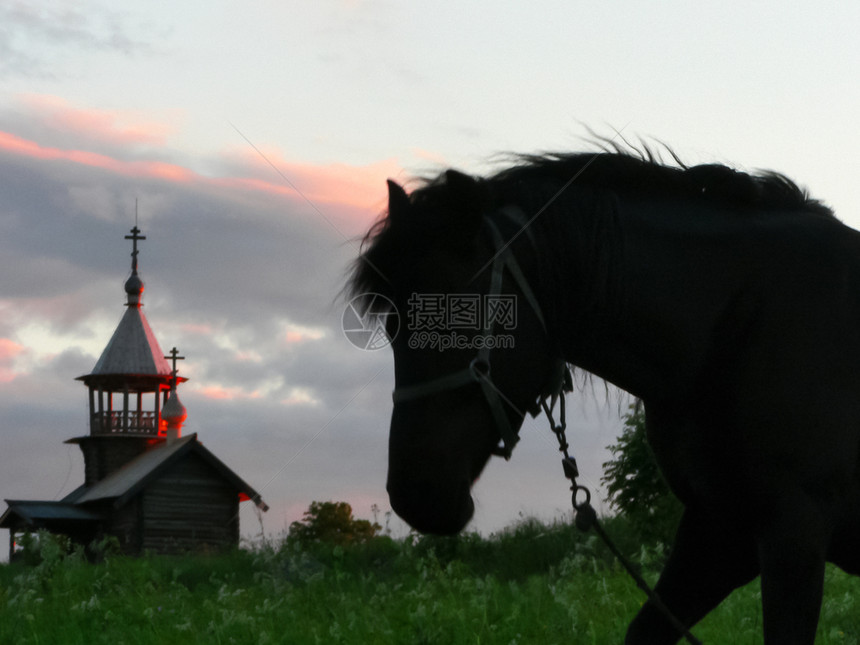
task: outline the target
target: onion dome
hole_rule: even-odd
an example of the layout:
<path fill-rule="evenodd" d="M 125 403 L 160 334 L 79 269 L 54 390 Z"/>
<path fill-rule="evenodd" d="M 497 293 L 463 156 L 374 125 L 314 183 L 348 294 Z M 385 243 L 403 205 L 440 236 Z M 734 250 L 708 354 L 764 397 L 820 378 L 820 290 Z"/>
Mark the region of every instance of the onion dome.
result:
<path fill-rule="evenodd" d="M 187 411 L 185 407 L 181 402 L 175 388 L 170 391 L 168 399 L 161 411 L 161 417 L 167 424 L 169 428 L 174 427 L 181 428 L 181 426 L 187 418 Z"/>
<path fill-rule="evenodd" d="M 128 297 L 127 306 L 132 307 L 137 307 L 141 306 L 141 296 L 145 286 L 135 270 L 126 282 L 124 287 Z"/>

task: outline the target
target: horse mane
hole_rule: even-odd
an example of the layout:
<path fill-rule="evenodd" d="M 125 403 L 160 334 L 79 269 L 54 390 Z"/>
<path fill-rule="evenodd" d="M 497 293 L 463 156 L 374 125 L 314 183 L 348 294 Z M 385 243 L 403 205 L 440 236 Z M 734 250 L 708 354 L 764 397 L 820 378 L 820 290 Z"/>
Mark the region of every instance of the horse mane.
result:
<path fill-rule="evenodd" d="M 710 164 L 687 166 L 670 150 L 677 165 L 665 165 L 651 149 L 645 148 L 646 152 L 606 151 L 595 153 L 554 153 L 519 156 L 520 163 L 498 173 L 487 180 L 493 185 L 502 186 L 535 180 L 569 182 L 575 177 L 574 184 L 626 195 L 699 199 L 730 207 L 763 210 L 802 212 L 833 217 L 832 211 L 820 202 L 809 197 L 808 193 L 785 175 L 772 171 L 746 173 L 721 164 Z"/>
<path fill-rule="evenodd" d="M 601 139 L 599 152 L 557 153 L 515 156 L 513 165 L 481 180 L 488 198 L 488 211 L 513 202 L 528 210 L 541 211 L 549 199 L 571 186 L 630 197 L 681 198 L 740 210 L 803 213 L 815 217 L 835 217 L 832 211 L 785 175 L 773 171 L 743 172 L 721 164 L 686 166 L 668 146 L 664 146 L 674 160 L 674 164 L 664 163 L 659 153 L 645 144 L 640 148 Z M 354 265 L 346 289 L 353 294 L 373 292 L 385 294 L 391 289 L 379 268 L 391 254 L 397 253 L 397 245 L 391 230 L 388 214 L 384 213 L 362 239 L 362 253 Z M 420 180 L 422 184 L 409 195 L 414 205 L 444 205 L 448 197 L 447 176 L 444 172 L 433 178 Z"/>

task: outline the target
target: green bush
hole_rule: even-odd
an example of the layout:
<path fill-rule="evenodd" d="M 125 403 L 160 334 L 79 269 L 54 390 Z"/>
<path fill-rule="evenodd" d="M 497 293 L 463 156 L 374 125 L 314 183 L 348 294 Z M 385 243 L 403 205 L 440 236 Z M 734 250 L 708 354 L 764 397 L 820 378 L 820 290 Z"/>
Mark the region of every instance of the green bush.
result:
<path fill-rule="evenodd" d="M 684 507 L 670 490 L 658 467 L 646 437 L 644 409 L 638 404 L 632 404 L 625 416 L 623 431 L 616 444 L 608 447 L 614 458 L 603 464 L 604 474 L 602 481 L 605 485 L 612 505 L 620 514 L 630 520 L 632 527 L 644 542 L 660 542 L 666 545 L 671 544 Z"/>
<path fill-rule="evenodd" d="M 316 542 L 321 542 L 341 545 L 366 541 L 376 536 L 381 530 L 381 526 L 375 522 L 353 518 L 351 506 L 345 502 L 320 502 L 314 501 L 304 513 L 302 520 L 294 522 L 290 525 L 288 539 L 305 545 Z"/>

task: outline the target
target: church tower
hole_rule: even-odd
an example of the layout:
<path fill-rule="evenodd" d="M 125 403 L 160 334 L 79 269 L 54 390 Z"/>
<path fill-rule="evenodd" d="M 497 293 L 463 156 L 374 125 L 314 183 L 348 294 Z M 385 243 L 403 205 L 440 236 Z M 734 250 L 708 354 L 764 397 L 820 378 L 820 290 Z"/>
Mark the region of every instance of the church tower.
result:
<path fill-rule="evenodd" d="M 136 225 L 126 238 L 132 241 L 131 274 L 125 284 L 127 301 L 125 313 L 91 373 L 78 377 L 88 388 L 89 410 L 89 434 L 66 441 L 80 445 L 85 461 L 85 482 L 60 500 L 5 500 L 9 507 L 0 516 L 0 528 L 10 529 L 9 560 L 16 558 L 16 534 L 44 530 L 65 535 L 84 547 L 105 536 L 115 537 L 124 553 L 178 553 L 232 549 L 239 545 L 239 508 L 242 501 L 253 501 L 262 512 L 268 509 L 261 496 L 201 443 L 195 434 L 181 436 L 182 426 L 188 413 L 177 395 L 177 384 L 188 380 L 177 373 L 176 363 L 183 358 L 175 347 L 165 357 L 142 311 L 143 283 L 138 274 L 138 242 L 144 239 Z"/>
<path fill-rule="evenodd" d="M 179 415 L 172 405 L 165 417 L 165 405 L 172 390 L 174 398 L 176 383 L 188 380 L 176 375 L 175 364 L 179 357 L 175 347 L 170 357 L 165 357 L 143 312 L 142 297 L 144 285 L 138 274 L 138 242 L 145 239 L 136 225 L 125 238 L 132 241 L 131 274 L 125 284 L 127 299 L 126 310 L 115 331 L 90 374 L 78 377 L 89 389 L 89 435 L 68 440 L 80 445 L 85 459 L 85 484 L 91 486 L 151 447 L 165 440 L 168 434 L 168 417 Z M 178 427 L 171 428 L 171 439 L 179 436 Z M 183 415 L 178 422 L 179 428 L 184 420 Z M 167 361 L 173 359 L 173 370 Z"/>

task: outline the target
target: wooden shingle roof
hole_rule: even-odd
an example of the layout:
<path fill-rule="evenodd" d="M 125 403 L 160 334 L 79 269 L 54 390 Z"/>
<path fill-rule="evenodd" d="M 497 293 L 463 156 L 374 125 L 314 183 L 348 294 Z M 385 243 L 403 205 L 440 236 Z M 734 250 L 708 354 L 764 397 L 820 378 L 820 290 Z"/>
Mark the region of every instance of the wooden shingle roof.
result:
<path fill-rule="evenodd" d="M 190 453 L 196 454 L 211 466 L 239 492 L 241 499 L 250 499 L 265 512 L 268 508 L 258 493 L 197 440 L 195 433 L 181 438 L 170 444 L 166 443 L 143 453 L 106 477 L 78 494 L 75 501 L 76 505 L 87 505 L 95 502 L 110 501 L 115 508 L 122 506 L 172 465 Z"/>
<path fill-rule="evenodd" d="M 80 521 L 85 522 L 101 520 L 103 516 L 98 512 L 78 507 L 73 504 L 61 501 L 6 500 L 8 509 L 0 517 L 0 527 L 7 528 L 18 523 L 17 520 L 28 526 L 39 526 L 47 522 L 58 521 Z"/>
<path fill-rule="evenodd" d="M 129 306 L 92 371 L 91 376 L 120 375 L 149 375 L 167 377 L 171 376 L 171 368 L 163 353 L 153 332 L 140 307 Z"/>

